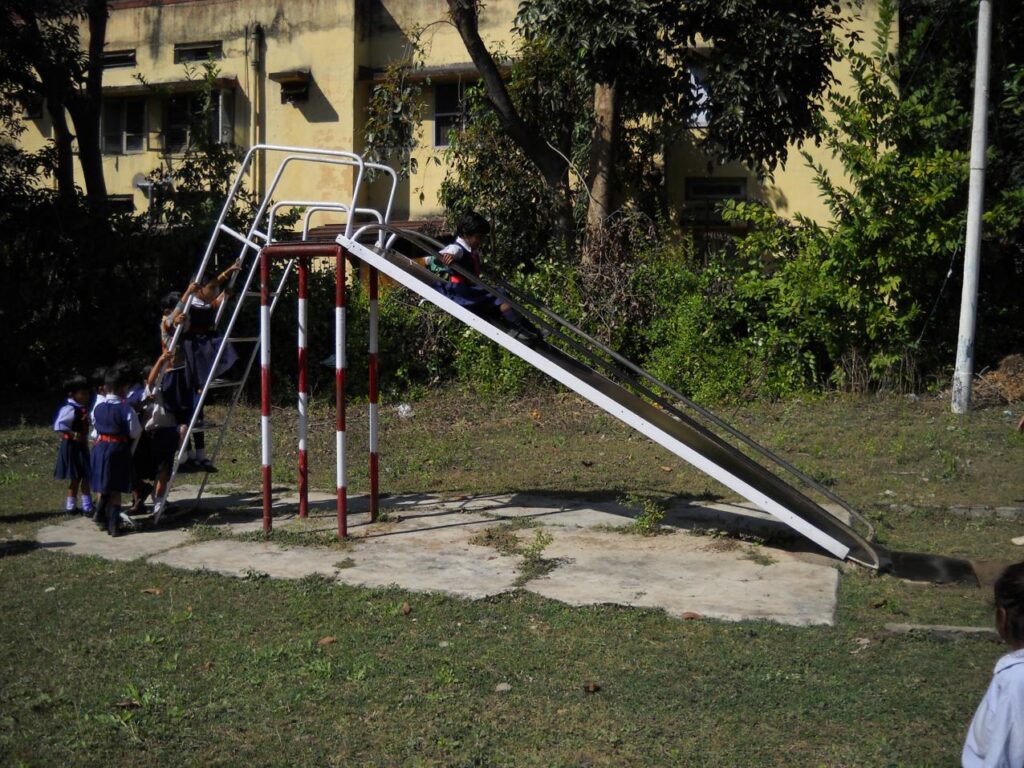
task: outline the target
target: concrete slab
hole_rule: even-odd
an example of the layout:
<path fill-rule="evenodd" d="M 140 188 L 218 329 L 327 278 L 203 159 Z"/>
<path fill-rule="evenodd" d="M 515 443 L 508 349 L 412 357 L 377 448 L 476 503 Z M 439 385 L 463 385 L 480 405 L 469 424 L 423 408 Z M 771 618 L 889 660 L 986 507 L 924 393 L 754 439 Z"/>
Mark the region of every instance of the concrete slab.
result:
<path fill-rule="evenodd" d="M 603 603 L 660 608 L 671 614 L 695 613 L 705 617 L 730 620 L 765 619 L 793 625 L 833 625 L 839 571 L 829 565 L 808 563 L 787 552 L 753 546 L 730 540 L 720 541 L 680 532 L 656 537 L 643 537 L 600 531 L 558 531 L 543 556 L 565 559 L 563 564 L 549 574 L 530 582 L 525 588 L 543 596 L 573 605 Z"/>
<path fill-rule="evenodd" d="M 149 558 L 148 562 L 186 569 L 210 571 L 236 577 L 263 574 L 275 578 L 298 579 L 317 574 L 330 578 L 334 576 L 337 569 L 334 565 L 344 556 L 340 551 L 317 547 L 303 547 L 287 548 L 267 542 L 245 542 L 228 539 L 215 539 L 196 543 L 161 553 Z"/>
<path fill-rule="evenodd" d="M 186 530 L 151 530 L 113 538 L 91 521 L 80 517 L 61 524 L 44 527 L 38 531 L 36 538 L 42 548 L 50 548 L 77 555 L 93 555 L 112 560 L 129 561 L 145 557 L 183 545 L 192 539 Z"/>
<path fill-rule="evenodd" d="M 149 562 L 240 577 L 256 573 L 290 580 L 316 574 L 351 585 L 442 592 L 476 600 L 516 588 L 521 559 L 472 542 L 473 535 L 512 518 L 530 517 L 553 536 L 542 556 L 559 560 L 555 570 L 524 585 L 526 590 L 573 605 L 604 603 L 660 608 L 675 616 L 687 613 L 726 620 L 767 619 L 794 625 L 832 624 L 839 573 L 833 561 L 821 557 L 673 530 L 669 535 L 646 538 L 613 531 L 632 522 L 632 512 L 616 502 L 512 494 L 445 498 L 418 494 L 382 500 L 389 522 L 369 524 L 365 496 L 351 499 L 349 525 L 353 543 L 345 550 L 316 544 L 335 531 L 334 493 L 311 493 L 311 517 L 298 520 L 294 493 L 282 490 L 274 504 L 274 529 L 289 532 L 291 545 L 224 538 L 197 542 L 185 529 L 148 531 L 111 539 L 83 519 L 40 530 L 40 545 L 123 560 L 145 557 Z M 209 488 L 192 521 L 221 527 L 230 538 L 261 529 L 260 498 L 233 487 Z M 746 530 L 747 522 L 777 524 L 763 513 L 737 506 L 677 504 L 669 508 L 665 525 L 671 529 L 713 528 Z M 178 488 L 181 499 L 196 489 Z"/>

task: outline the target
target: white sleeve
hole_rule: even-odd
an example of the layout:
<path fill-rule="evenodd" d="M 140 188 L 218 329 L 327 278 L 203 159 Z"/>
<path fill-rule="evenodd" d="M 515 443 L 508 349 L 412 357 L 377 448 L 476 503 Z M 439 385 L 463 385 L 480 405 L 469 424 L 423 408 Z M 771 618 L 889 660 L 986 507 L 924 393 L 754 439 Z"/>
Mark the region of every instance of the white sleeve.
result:
<path fill-rule="evenodd" d="M 138 439 L 142 433 L 143 429 L 139 418 L 134 409 L 129 407 L 128 412 L 129 435 L 134 440 Z"/>
<path fill-rule="evenodd" d="M 65 404 L 58 412 L 53 425 L 53 430 L 59 432 L 70 432 L 72 423 L 75 415 L 75 409 L 69 404 Z"/>
<path fill-rule="evenodd" d="M 1007 680 L 1007 685 L 1001 686 L 997 693 L 993 708 L 989 714 L 991 718 L 988 724 L 991 728 L 988 745 L 983 764 L 984 768 L 1014 768 L 1024 765 L 1024 686 L 1013 684 L 1024 682 L 1024 676 L 1017 675 Z"/>

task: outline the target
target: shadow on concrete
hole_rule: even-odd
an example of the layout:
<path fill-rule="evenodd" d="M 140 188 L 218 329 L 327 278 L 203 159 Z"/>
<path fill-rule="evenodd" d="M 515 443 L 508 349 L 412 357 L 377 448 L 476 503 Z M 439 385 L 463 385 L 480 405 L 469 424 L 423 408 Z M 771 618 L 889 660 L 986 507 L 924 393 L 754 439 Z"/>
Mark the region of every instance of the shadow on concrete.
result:
<path fill-rule="evenodd" d="M 368 496 L 362 495 L 348 499 L 348 528 L 358 538 L 383 538 L 470 526 L 484 527 L 514 520 L 542 520 L 548 524 L 613 530 L 628 528 L 642 513 L 640 508 L 622 502 L 622 491 L 595 491 L 579 493 L 541 489 L 534 489 L 517 493 L 446 497 L 427 494 L 381 495 L 381 520 L 371 528 Z M 680 494 L 657 501 L 665 513 L 660 525 L 668 531 L 678 530 L 718 539 L 743 541 L 790 552 L 832 556 L 772 516 L 746 505 L 719 502 L 713 496 Z M 177 517 L 177 526 L 198 523 L 217 527 L 256 523 L 262 516 L 262 502 L 259 493 L 232 493 L 225 496 L 205 496 L 189 514 Z M 309 521 L 301 529 L 289 528 L 289 534 L 312 537 L 336 530 L 336 498 L 320 495 L 309 502 Z M 276 528 L 297 520 L 297 505 L 291 489 L 275 489 L 274 524 Z M 403 523 L 400 528 L 387 525 Z M 288 494 L 282 501 L 280 493 Z"/>

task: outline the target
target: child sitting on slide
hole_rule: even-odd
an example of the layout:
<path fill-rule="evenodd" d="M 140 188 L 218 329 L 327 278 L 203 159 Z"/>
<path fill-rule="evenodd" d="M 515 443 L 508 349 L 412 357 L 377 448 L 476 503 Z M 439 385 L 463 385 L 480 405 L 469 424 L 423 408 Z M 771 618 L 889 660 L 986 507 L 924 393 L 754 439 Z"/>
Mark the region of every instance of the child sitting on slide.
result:
<path fill-rule="evenodd" d="M 486 219 L 473 211 L 460 217 L 457 225 L 455 242 L 445 247 L 431 260 L 430 270 L 448 279 L 437 283 L 435 287 L 453 301 L 489 321 L 504 325 L 514 338 L 529 345 L 535 344 L 541 339 L 538 330 L 504 300 L 493 295 L 484 288 L 469 281 L 448 267 L 456 266 L 476 277 L 481 277 L 482 263 L 479 252 L 486 236 L 490 231 L 490 226 Z"/>

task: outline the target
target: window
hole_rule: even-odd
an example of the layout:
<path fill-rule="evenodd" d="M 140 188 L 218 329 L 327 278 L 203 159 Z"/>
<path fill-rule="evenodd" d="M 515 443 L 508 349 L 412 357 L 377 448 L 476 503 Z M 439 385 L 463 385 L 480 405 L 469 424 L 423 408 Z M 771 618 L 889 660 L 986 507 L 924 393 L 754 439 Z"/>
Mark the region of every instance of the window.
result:
<path fill-rule="evenodd" d="M 104 69 L 135 67 L 137 63 L 136 58 L 136 49 L 127 50 L 105 51 L 102 56 L 103 65 Z"/>
<path fill-rule="evenodd" d="M 465 123 L 464 99 L 465 95 L 463 82 L 452 83 L 436 83 L 434 91 L 435 106 L 434 111 L 434 146 L 439 147 L 448 146 L 450 142 L 449 133 L 460 130 Z"/>
<path fill-rule="evenodd" d="M 145 100 L 141 98 L 132 99 L 111 99 L 103 102 L 101 118 L 102 134 L 102 153 L 112 155 L 122 155 L 142 152 L 145 148 Z"/>
<path fill-rule="evenodd" d="M 223 41 L 206 41 L 202 42 L 175 44 L 174 49 L 174 63 L 191 63 L 207 61 L 209 59 L 219 59 L 223 57 Z"/>
<path fill-rule="evenodd" d="M 164 115 L 164 153 L 177 154 L 183 153 L 193 146 L 200 137 L 196 135 L 196 131 L 203 131 L 206 139 L 214 143 L 225 144 L 232 144 L 234 133 L 234 91 L 215 91 L 211 91 L 208 105 L 201 93 L 184 93 L 171 96 L 166 100 Z"/>
<path fill-rule="evenodd" d="M 109 208 L 112 213 L 123 214 L 131 214 L 135 212 L 134 194 L 116 194 L 107 196 Z"/>
<path fill-rule="evenodd" d="M 705 80 L 705 73 L 703 67 L 691 67 L 689 74 L 691 92 L 696 107 L 687 120 L 688 126 L 692 128 L 707 128 L 710 120 L 710 95 Z"/>
<path fill-rule="evenodd" d="M 719 208 L 721 203 L 728 200 L 746 200 L 746 179 L 738 178 L 687 178 L 685 182 L 685 194 L 684 221 L 691 226 L 723 226 L 723 221 Z"/>

